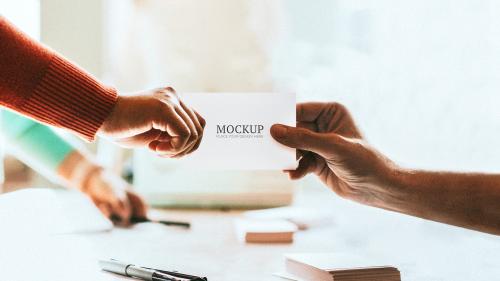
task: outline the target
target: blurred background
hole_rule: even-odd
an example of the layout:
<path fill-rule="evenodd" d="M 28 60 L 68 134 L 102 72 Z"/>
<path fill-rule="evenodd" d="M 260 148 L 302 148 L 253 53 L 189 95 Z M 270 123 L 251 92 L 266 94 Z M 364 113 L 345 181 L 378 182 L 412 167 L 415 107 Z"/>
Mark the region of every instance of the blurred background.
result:
<path fill-rule="evenodd" d="M 258 92 L 262 91 L 295 92 L 299 101 L 338 101 L 347 105 L 369 142 L 389 157 L 402 165 L 413 168 L 467 171 L 500 172 L 500 46 L 500 1 L 490 0 L 356 0 L 104 0 L 0 0 L 0 12 L 24 31 L 71 59 L 100 79 L 114 86 L 123 94 L 147 88 L 171 85 L 181 92 Z M 92 151 L 103 165 L 132 182 L 136 190 L 155 206 L 206 207 L 261 207 L 285 205 L 295 200 L 305 205 L 334 216 L 334 229 L 314 229 L 294 243 L 303 250 L 329 250 L 354 252 L 362 255 L 377 254 L 415 262 L 419 277 L 410 280 L 446 280 L 431 275 L 435 271 L 451 280 L 491 280 L 498 268 L 498 241 L 497 237 L 380 210 L 343 200 L 322 186 L 311 175 L 294 186 L 280 171 L 228 171 L 212 172 L 183 170 L 173 161 L 157 158 L 143 151 L 122 150 L 101 140 L 90 145 L 70 136 L 64 136 Z M 29 186 L 60 186 L 38 166 L 33 170 L 18 159 L 23 154 L 0 142 L 4 167 L 0 171 L 0 180 L 5 173 L 4 193 Z M 182 249 L 181 257 L 192 259 L 181 242 L 193 243 L 183 231 L 171 240 L 157 240 Z M 213 251 L 226 254 L 237 266 L 249 262 L 243 253 L 233 260 L 233 248 L 228 247 L 225 252 L 218 248 Z M 207 216 L 207 229 L 214 228 L 213 217 Z M 126 236 L 115 245 L 138 237 Z M 272 252 L 265 247 L 266 264 Z M 220 237 L 211 236 L 215 248 Z M 144 242 L 155 237 L 146 232 Z M 212 258 L 213 252 L 207 251 L 207 257 Z"/>
<path fill-rule="evenodd" d="M 393 160 L 409 167 L 430 169 L 499 172 L 500 150 L 500 93 L 500 2 L 484 0 L 401 1 L 391 0 L 317 0 L 313 2 L 296 0 L 213 0 L 207 1 L 133 0 L 87 0 L 75 1 L 53 0 L 0 0 L 0 12 L 23 30 L 66 56 L 123 93 L 172 84 L 180 92 L 267 91 L 296 92 L 299 101 L 317 100 L 342 102 L 347 105 L 370 142 Z M 230 172 L 208 173 L 200 171 L 195 178 L 186 179 L 187 172 L 177 169 L 175 162 L 153 158 L 144 152 L 123 151 L 100 140 L 97 145 L 87 145 L 106 166 L 130 179 L 149 201 L 157 205 L 190 205 L 203 201 L 207 205 L 244 204 L 233 195 L 248 193 L 250 205 L 282 205 L 291 202 L 293 187 L 279 172 Z M 5 192 L 29 184 L 48 186 L 49 182 L 10 156 L 9 147 L 4 145 Z M 219 193 L 220 197 L 210 197 L 211 193 Z"/>

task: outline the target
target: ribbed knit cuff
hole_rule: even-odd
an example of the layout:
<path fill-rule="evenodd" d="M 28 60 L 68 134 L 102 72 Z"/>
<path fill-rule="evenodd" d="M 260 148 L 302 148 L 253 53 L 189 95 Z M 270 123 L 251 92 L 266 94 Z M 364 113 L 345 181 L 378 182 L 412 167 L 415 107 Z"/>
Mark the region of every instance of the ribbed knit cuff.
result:
<path fill-rule="evenodd" d="M 28 100 L 24 103 L 23 108 L 27 113 L 48 124 L 68 129 L 76 133 L 88 141 L 94 140 L 97 131 L 107 117 L 111 112 L 116 102 L 117 96 L 115 89 L 101 84 L 94 77 L 65 60 L 55 55 L 52 60 L 44 76 Z"/>

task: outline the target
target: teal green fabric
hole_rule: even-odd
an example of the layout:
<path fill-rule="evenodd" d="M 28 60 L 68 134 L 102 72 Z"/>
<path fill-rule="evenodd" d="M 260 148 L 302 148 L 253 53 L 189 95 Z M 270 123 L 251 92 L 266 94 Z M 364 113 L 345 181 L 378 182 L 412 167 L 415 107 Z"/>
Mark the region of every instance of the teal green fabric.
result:
<path fill-rule="evenodd" d="M 69 153 L 75 149 L 72 145 L 58 135 L 48 127 L 32 120 L 7 110 L 2 110 L 1 123 L 2 133 L 7 145 L 13 147 L 24 155 L 37 164 L 54 171 L 58 168 L 59 165 Z"/>

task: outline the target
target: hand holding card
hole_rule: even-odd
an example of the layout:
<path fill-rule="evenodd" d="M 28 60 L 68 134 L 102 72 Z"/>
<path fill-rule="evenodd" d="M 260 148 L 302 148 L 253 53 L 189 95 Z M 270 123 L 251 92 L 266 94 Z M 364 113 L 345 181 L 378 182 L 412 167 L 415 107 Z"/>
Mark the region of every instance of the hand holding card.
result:
<path fill-rule="evenodd" d="M 179 99 L 178 95 L 172 87 L 164 87 L 133 95 L 119 96 L 112 111 L 99 129 L 99 134 L 104 137 L 124 147 L 147 147 L 160 156 L 171 158 L 179 158 L 196 150 L 202 139 L 203 134 L 204 118 L 189 106 Z"/>

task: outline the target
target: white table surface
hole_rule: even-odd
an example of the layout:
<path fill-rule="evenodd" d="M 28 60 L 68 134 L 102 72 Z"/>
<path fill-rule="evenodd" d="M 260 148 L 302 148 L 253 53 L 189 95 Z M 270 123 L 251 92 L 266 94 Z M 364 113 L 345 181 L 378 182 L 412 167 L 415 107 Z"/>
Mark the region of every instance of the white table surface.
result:
<path fill-rule="evenodd" d="M 175 210 L 152 210 L 151 215 L 159 218 L 191 221 L 192 226 L 190 230 L 154 224 L 139 224 L 129 229 L 116 228 L 110 232 L 73 235 L 65 235 L 36 239 L 25 237 L 5 238 L 0 241 L 0 280 L 130 280 L 99 271 L 96 260 L 100 258 L 114 258 L 139 264 L 207 276 L 209 280 L 282 280 L 271 274 L 284 269 L 283 254 L 295 252 L 334 252 L 360 255 L 367 257 L 375 263 L 379 260 L 388 260 L 402 271 L 402 280 L 489 280 L 500 280 L 500 237 L 443 225 L 364 206 L 337 198 L 333 193 L 310 180 L 300 184 L 295 204 L 331 211 L 334 223 L 321 227 L 317 227 L 297 233 L 293 244 L 244 244 L 237 240 L 231 220 L 241 215 L 239 211 Z"/>

